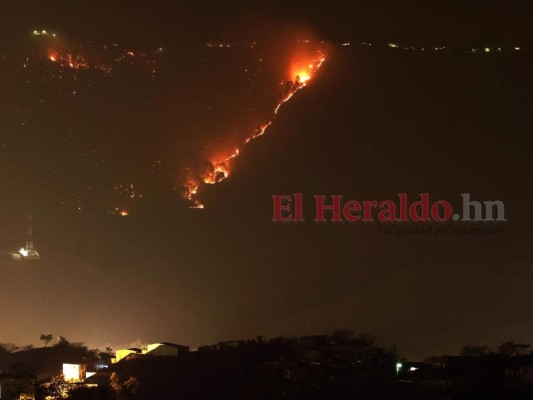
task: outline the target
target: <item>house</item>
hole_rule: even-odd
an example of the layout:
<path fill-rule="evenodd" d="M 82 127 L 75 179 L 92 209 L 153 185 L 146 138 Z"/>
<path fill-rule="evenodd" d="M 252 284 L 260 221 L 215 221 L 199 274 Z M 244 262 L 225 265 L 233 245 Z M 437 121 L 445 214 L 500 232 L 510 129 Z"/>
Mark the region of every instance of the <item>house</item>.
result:
<path fill-rule="evenodd" d="M 93 375 L 89 376 L 84 382 L 84 384 L 88 387 L 110 387 L 111 384 L 110 379 L 112 373 L 108 372 L 104 372 L 98 371 Z"/>
<path fill-rule="evenodd" d="M 456 388 L 461 388 L 474 385 L 481 385 L 502 380 L 505 376 L 505 358 L 498 356 L 493 355 L 489 356 L 445 356 L 445 372 L 448 379 L 453 383 Z"/>
<path fill-rule="evenodd" d="M 153 356 L 163 356 L 178 357 L 179 353 L 188 352 L 190 347 L 175 344 L 168 342 L 162 342 L 160 343 L 156 343 L 144 345 L 141 348 L 141 353 L 146 355 Z"/>
<path fill-rule="evenodd" d="M 533 385 L 533 363 L 531 364 L 526 364 L 519 367 L 516 375 L 521 384 L 528 385 Z"/>
<path fill-rule="evenodd" d="M 87 378 L 95 374 L 95 372 L 88 372 L 88 364 L 77 364 L 63 363 L 63 375 L 64 379 L 68 382 L 83 382 Z"/>
<path fill-rule="evenodd" d="M 306 336 L 295 339 L 292 343 L 294 351 L 300 354 L 304 353 L 306 351 L 315 349 L 319 346 L 323 346 L 328 344 L 328 335 L 313 335 L 311 336 Z"/>
<path fill-rule="evenodd" d="M 221 350 L 232 349 L 236 349 L 242 346 L 245 342 L 244 340 L 233 340 L 229 341 L 219 342 L 215 347 L 216 349 Z"/>
<path fill-rule="evenodd" d="M 123 359 L 132 354 L 139 354 L 141 353 L 141 349 L 137 348 L 128 348 L 130 349 L 125 349 L 117 350 L 116 353 L 115 358 L 112 359 L 112 363 L 116 363 Z"/>
<path fill-rule="evenodd" d="M 0 380 L 0 399 L 8 399 L 10 398 L 15 399 L 17 398 L 27 400 L 35 400 L 35 391 L 34 382 L 29 378 L 17 378 L 7 377 L 3 376 Z"/>
<path fill-rule="evenodd" d="M 133 354 L 141 356 L 169 357 L 178 357 L 180 353 L 187 352 L 189 351 L 189 347 L 168 342 L 158 342 L 160 343 L 155 343 L 143 345 L 140 349 L 136 348 L 124 349 L 116 351 L 116 357 L 111 362 L 116 363 L 129 356 Z"/>
<path fill-rule="evenodd" d="M 533 356 L 523 356 L 521 357 L 515 357 L 506 361 L 505 371 L 505 375 L 509 383 L 513 383 L 519 385 L 529 386 L 533 386 Z"/>

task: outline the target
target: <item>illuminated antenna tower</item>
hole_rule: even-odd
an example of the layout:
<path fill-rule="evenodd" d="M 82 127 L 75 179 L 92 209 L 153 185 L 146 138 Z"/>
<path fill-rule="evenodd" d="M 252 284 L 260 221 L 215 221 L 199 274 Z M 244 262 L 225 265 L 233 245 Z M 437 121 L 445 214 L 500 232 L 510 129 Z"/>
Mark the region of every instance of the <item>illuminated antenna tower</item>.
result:
<path fill-rule="evenodd" d="M 40 254 L 36 251 L 33 239 L 33 228 L 32 219 L 31 206 L 29 206 L 28 209 L 27 221 L 26 232 L 26 244 L 25 248 L 20 248 L 19 253 L 23 259 L 28 260 L 36 260 L 40 259 Z"/>

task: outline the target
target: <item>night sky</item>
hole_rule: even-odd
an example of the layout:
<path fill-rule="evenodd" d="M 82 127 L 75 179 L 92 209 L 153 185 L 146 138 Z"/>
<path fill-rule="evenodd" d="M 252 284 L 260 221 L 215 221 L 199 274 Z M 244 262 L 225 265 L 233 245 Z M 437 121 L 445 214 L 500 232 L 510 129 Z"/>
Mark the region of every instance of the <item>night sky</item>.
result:
<path fill-rule="evenodd" d="M 225 340 L 329 333 L 338 328 L 376 334 L 379 345 L 396 346 L 401 355 L 415 358 L 457 351 L 464 344 L 495 345 L 505 340 L 533 341 L 531 229 L 533 94 L 533 7 L 530 2 L 488 2 L 481 8 L 458 3 L 433 8 L 421 2 L 296 2 L 279 6 L 230 3 L 180 5 L 174 2 L 17 2 L 2 5 L 0 32 L 0 251 L 0 342 L 38 345 L 39 333 L 51 333 L 98 347 L 169 341 L 194 347 Z M 457 204 L 461 193 L 471 193 L 474 199 L 505 201 L 507 219 L 504 235 L 412 236 L 379 236 L 379 223 L 312 223 L 313 194 L 341 194 L 350 199 L 393 199 L 402 191 L 414 196 L 424 192 Z M 272 223 L 272 194 L 304 193 L 308 219 L 302 224 Z M 196 209 L 184 193 L 187 183 L 233 153 L 236 146 L 242 151 L 226 165 L 230 176 L 214 185 L 200 184 L 198 199 L 206 208 Z M 42 260 L 34 266 L 8 260 L 24 243 L 28 202 L 32 207 L 35 239 Z M 311 80 L 289 99 L 280 82 L 294 79 L 293 63 L 314 65 Z M 263 134 L 242 147 L 242 143 L 266 123 L 272 123 Z"/>

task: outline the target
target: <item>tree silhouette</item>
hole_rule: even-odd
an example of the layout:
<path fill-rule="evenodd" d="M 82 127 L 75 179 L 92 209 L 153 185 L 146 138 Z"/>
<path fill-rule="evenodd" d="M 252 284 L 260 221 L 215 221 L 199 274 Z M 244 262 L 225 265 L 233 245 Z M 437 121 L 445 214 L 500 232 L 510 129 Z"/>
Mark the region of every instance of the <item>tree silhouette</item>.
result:
<path fill-rule="evenodd" d="M 20 349 L 19 348 L 17 345 L 16 345 L 12 343 L 0 343 L 0 352 L 3 352 L 12 353 Z"/>
<path fill-rule="evenodd" d="M 51 334 L 40 334 L 40 339 L 45 345 L 45 347 L 52 341 L 53 337 L 53 335 Z"/>
<path fill-rule="evenodd" d="M 116 372 L 113 372 L 110 377 L 110 382 L 112 390 L 118 400 L 124 400 L 129 398 L 136 393 L 140 385 L 139 381 L 134 377 L 130 376 L 128 380 L 122 383 L 119 376 Z"/>
<path fill-rule="evenodd" d="M 466 345 L 464 346 L 463 346 L 460 352 L 461 357 L 462 356 L 485 356 L 489 354 L 490 352 L 488 347 L 486 346 L 470 345 Z"/>
<path fill-rule="evenodd" d="M 79 382 L 67 382 L 62 374 L 51 378 L 51 380 L 43 384 L 42 387 L 47 399 L 54 400 L 74 398 L 78 398 L 80 393 L 88 390 L 83 383 Z"/>
<path fill-rule="evenodd" d="M 340 329 L 336 329 L 331 336 L 335 344 L 342 345 L 347 344 L 354 336 L 354 332 L 350 330 Z"/>
<path fill-rule="evenodd" d="M 57 342 L 55 346 L 65 346 L 65 347 L 70 345 L 70 342 L 63 336 L 59 336 L 57 340 Z"/>
<path fill-rule="evenodd" d="M 529 352 L 531 347 L 529 344 L 521 343 L 516 343 L 512 341 L 508 341 L 501 344 L 498 348 L 497 353 L 504 356 L 511 357 L 527 355 Z"/>

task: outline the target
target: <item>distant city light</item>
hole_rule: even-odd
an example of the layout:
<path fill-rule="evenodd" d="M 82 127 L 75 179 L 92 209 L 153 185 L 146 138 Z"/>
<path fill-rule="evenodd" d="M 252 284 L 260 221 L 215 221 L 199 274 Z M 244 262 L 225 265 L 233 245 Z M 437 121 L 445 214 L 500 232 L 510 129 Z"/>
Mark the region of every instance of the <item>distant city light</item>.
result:
<path fill-rule="evenodd" d="M 55 33 L 50 33 L 46 30 L 40 30 L 42 31 L 37 30 L 33 30 L 33 32 L 32 32 L 34 36 L 50 36 L 55 37 L 58 35 Z"/>
<path fill-rule="evenodd" d="M 396 363 L 396 373 L 398 374 L 401 369 L 402 369 L 403 365 L 401 362 L 397 362 L 399 363 Z"/>

